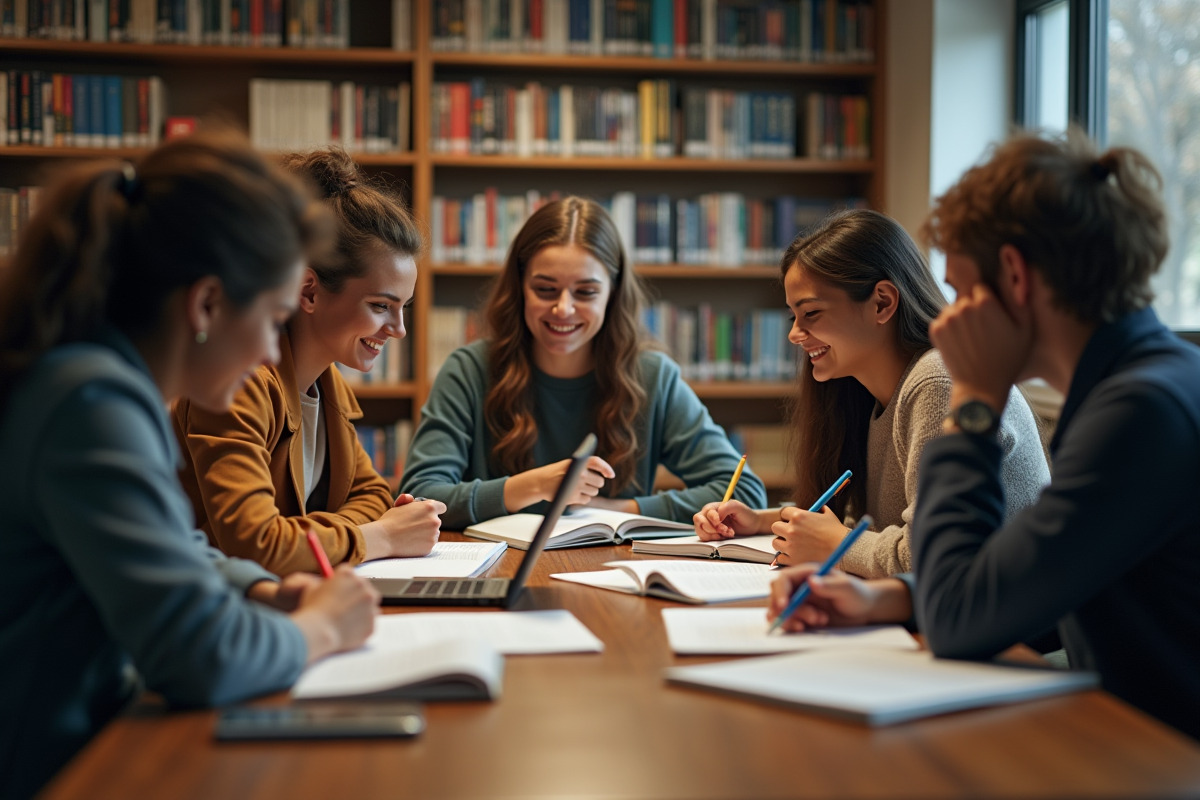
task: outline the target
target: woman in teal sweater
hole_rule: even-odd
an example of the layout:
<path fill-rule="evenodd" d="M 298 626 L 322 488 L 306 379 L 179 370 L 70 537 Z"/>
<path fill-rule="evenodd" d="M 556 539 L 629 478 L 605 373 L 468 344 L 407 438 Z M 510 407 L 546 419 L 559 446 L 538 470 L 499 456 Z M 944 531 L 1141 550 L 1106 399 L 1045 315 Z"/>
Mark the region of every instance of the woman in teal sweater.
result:
<path fill-rule="evenodd" d="M 445 502 L 443 528 L 458 529 L 484 519 L 530 509 L 550 499 L 577 444 L 589 432 L 596 432 L 600 443 L 571 502 L 687 522 L 707 502 L 721 499 L 740 457 L 667 355 L 649 348 L 640 328 L 641 283 L 627 263 L 614 223 L 602 207 L 588 200 L 570 197 L 545 205 L 530 217 L 515 238 L 484 311 L 491 337 L 454 351 L 437 375 L 409 452 L 401 491 Z M 765 504 L 764 484 L 747 468 L 741 476 L 735 496 L 747 504 Z M 654 480 L 660 464 L 681 479 L 687 488 L 654 493 Z"/>

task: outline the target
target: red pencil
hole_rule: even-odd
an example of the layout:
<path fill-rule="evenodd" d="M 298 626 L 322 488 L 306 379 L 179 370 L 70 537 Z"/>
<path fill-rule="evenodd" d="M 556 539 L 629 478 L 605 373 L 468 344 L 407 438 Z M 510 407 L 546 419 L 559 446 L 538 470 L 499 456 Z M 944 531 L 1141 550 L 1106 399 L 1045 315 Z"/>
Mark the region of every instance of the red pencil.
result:
<path fill-rule="evenodd" d="M 306 533 L 307 540 L 311 548 L 320 568 L 323 577 L 329 579 L 333 574 L 333 569 L 323 548 L 314 530 L 307 528 Z"/>

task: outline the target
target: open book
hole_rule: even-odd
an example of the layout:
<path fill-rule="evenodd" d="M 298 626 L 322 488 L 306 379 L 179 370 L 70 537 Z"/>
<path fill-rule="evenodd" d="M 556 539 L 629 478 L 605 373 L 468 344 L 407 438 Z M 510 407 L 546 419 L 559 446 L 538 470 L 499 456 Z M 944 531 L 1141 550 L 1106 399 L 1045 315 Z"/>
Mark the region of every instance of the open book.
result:
<path fill-rule="evenodd" d="M 927 651 L 831 649 L 813 653 L 799 653 L 668 669 L 665 675 L 670 682 L 715 690 L 828 714 L 874 725 L 885 725 L 957 710 L 1024 701 L 1097 686 L 1097 674 L 1027 666 L 936 659 Z"/>
<path fill-rule="evenodd" d="M 692 523 L 683 523 L 609 510 L 583 507 L 575 509 L 560 519 L 547 542 L 546 549 L 602 544 L 620 544 L 631 539 L 689 536 L 694 530 Z M 482 539 L 505 542 L 511 547 L 524 550 L 528 548 L 542 520 L 541 514 L 517 513 L 476 523 L 465 530 L 465 535 Z"/>
<path fill-rule="evenodd" d="M 703 541 L 697 536 L 690 536 L 665 540 L 635 541 L 632 548 L 633 552 L 655 555 L 715 558 L 768 564 L 772 562 L 776 552 L 773 545 L 774 536 L 769 533 L 723 540 Z"/>
<path fill-rule="evenodd" d="M 711 562 L 691 562 L 652 560 L 606 562 L 606 566 L 616 568 L 609 570 L 552 574 L 551 578 L 622 592 L 659 597 L 680 602 L 698 604 L 760 598 L 768 596 L 770 583 L 775 577 L 775 571 L 764 565 Z"/>
<path fill-rule="evenodd" d="M 423 577 L 442 577 L 461 578 L 478 576 L 494 564 L 507 548 L 503 542 L 436 542 L 431 553 L 423 557 L 379 559 L 362 563 L 354 569 L 358 574 L 369 579 L 397 579 Z"/>
<path fill-rule="evenodd" d="M 500 695 L 505 658 L 484 639 L 445 639 L 409 649 L 384 648 L 367 646 L 350 652 L 332 655 L 317 662 L 303 672 L 290 693 L 294 699 L 351 698 L 365 699 L 400 698 L 421 700 L 492 699 Z"/>

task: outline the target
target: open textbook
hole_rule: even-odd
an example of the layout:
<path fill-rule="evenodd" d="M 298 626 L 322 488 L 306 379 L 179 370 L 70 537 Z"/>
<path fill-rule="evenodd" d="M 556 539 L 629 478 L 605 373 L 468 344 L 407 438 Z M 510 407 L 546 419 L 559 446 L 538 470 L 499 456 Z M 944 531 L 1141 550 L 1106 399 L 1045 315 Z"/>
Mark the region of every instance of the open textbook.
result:
<path fill-rule="evenodd" d="M 690 536 L 661 540 L 635 541 L 632 548 L 633 552 L 654 555 L 714 558 L 770 564 L 776 553 L 773 544 L 774 536 L 770 534 L 760 534 L 732 539 L 709 541 L 703 541 L 697 536 Z"/>
<path fill-rule="evenodd" d="M 364 562 L 354 569 L 358 574 L 369 579 L 397 579 L 423 577 L 442 577 L 461 578 L 478 576 L 494 564 L 507 548 L 504 542 L 436 542 L 431 553 L 423 557 L 403 558 L 387 558 Z"/>
<path fill-rule="evenodd" d="M 676 601 L 697 604 L 761 598 L 768 596 L 770 584 L 776 573 L 766 565 L 713 562 L 693 562 L 670 560 L 607 561 L 606 566 L 615 567 L 609 570 L 552 574 L 551 578 L 622 592 L 653 596 Z"/>
<path fill-rule="evenodd" d="M 694 529 L 692 523 L 684 523 L 609 510 L 584 507 L 573 509 L 570 514 L 563 515 L 554 528 L 546 544 L 546 549 L 603 544 L 620 544 L 631 539 L 689 536 Z M 528 548 L 542 520 L 542 515 L 527 513 L 517 513 L 483 521 L 470 526 L 464 531 L 465 535 L 482 539 L 505 542 L 511 547 L 524 550 Z"/>
<path fill-rule="evenodd" d="M 819 629 L 781 635 L 767 633 L 768 617 L 765 608 L 685 608 L 671 607 L 661 611 L 671 649 L 678 655 L 753 654 L 760 655 L 792 651 L 848 648 L 919 649 L 916 641 L 901 625 L 877 625 L 873 626 Z"/>
<path fill-rule="evenodd" d="M 798 653 L 667 669 L 666 676 L 669 682 L 714 690 L 837 716 L 873 725 L 886 725 L 958 710 L 1023 701 L 1089 688 L 1098 685 L 1097 674 L 1029 666 L 937 659 L 927 651 L 872 649 L 832 649 L 819 652 Z"/>

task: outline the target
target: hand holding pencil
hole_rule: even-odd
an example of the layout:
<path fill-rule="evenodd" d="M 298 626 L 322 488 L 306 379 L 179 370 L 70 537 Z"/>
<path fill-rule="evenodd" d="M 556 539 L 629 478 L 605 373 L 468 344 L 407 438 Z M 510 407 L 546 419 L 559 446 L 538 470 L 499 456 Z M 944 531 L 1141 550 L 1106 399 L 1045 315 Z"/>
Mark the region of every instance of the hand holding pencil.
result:
<path fill-rule="evenodd" d="M 707 541 L 732 538 L 737 535 L 748 535 L 756 532 L 759 521 L 758 512 L 739 501 L 731 498 L 747 461 L 747 456 L 743 454 L 728 486 L 722 501 L 706 504 L 693 518 L 697 536 L 702 540 Z"/>

